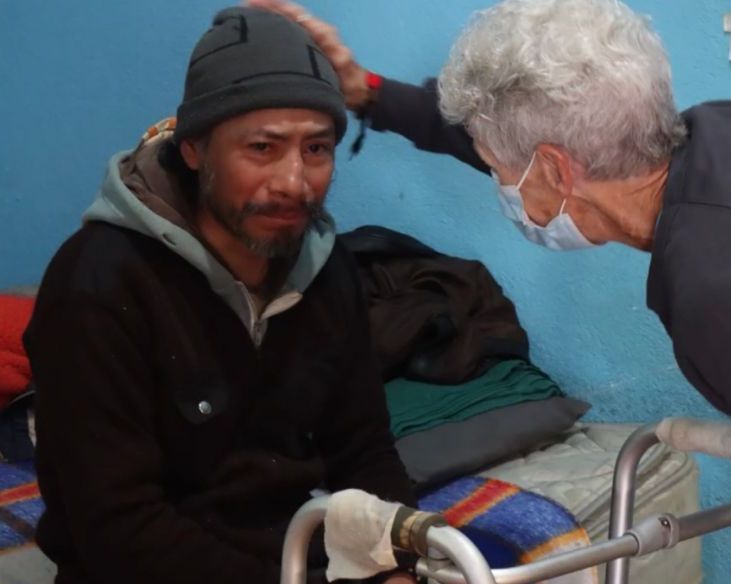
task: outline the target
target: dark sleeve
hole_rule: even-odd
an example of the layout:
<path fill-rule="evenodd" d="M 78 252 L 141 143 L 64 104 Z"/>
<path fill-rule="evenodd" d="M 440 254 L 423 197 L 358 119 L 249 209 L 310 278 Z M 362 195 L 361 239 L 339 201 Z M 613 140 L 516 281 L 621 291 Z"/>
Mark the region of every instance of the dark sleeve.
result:
<path fill-rule="evenodd" d="M 349 341 L 342 346 L 346 356 L 338 385 L 334 390 L 318 440 L 319 448 L 325 455 L 327 474 L 327 488 L 332 491 L 354 488 L 358 488 L 387 500 L 399 502 L 412 507 L 416 507 L 416 500 L 408 477 L 394 445 L 383 385 L 371 341 L 365 300 L 358 283 L 354 296 L 349 317 Z M 355 266 L 350 266 L 351 278 L 356 281 Z"/>
<path fill-rule="evenodd" d="M 490 173 L 489 167 L 483 162 L 474 149 L 472 139 L 462 125 L 451 125 L 444 121 L 439 111 L 436 79 L 427 79 L 423 86 L 410 85 L 385 78 L 377 100 L 370 106 L 367 114 L 370 119 L 372 129 L 379 131 L 390 131 L 398 133 L 414 143 L 417 148 L 431 152 L 449 154 L 482 172 Z"/>
<path fill-rule="evenodd" d="M 669 299 L 671 319 L 668 331 L 672 338 L 675 355 L 682 372 L 713 406 L 731 416 L 731 359 L 729 354 L 731 343 L 731 209 L 706 205 L 684 205 L 675 220 L 675 231 L 666 251 L 665 270 L 665 293 Z"/>
<path fill-rule="evenodd" d="M 280 580 L 278 567 L 223 543 L 192 520 L 179 514 L 166 498 L 163 486 L 163 457 L 155 432 L 157 421 L 153 402 L 155 393 L 154 372 L 137 340 L 138 327 L 133 326 L 123 312 L 82 300 L 62 302 L 41 313 L 32 323 L 25 340 L 37 386 L 37 424 L 39 455 L 43 453 L 45 467 L 39 466 L 53 484 L 53 497 L 59 497 L 78 554 L 91 581 L 115 584 L 199 584 L 203 582 L 239 584 L 244 581 L 274 584 Z"/>

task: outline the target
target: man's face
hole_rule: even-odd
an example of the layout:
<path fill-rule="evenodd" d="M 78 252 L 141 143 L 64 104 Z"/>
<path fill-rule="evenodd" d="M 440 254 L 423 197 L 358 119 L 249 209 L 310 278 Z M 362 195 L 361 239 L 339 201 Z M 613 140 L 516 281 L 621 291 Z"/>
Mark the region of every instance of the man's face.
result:
<path fill-rule="evenodd" d="M 209 214 L 223 231 L 243 243 L 256 254 L 271 257 L 291 255 L 298 250 L 304 233 L 321 213 L 334 168 L 335 131 L 332 119 L 324 113 L 303 109 L 269 109 L 255 111 L 225 121 L 213 129 L 206 144 L 195 144 L 192 159 L 189 151 L 186 162 L 199 171 L 201 211 Z"/>

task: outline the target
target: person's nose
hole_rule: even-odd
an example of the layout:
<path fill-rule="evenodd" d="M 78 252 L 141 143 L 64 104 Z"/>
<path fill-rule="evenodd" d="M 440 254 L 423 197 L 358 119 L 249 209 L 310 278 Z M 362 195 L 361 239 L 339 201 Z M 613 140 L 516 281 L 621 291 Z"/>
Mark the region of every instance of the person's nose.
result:
<path fill-rule="evenodd" d="M 304 161 L 300 152 L 293 151 L 288 153 L 277 162 L 270 183 L 270 189 L 274 194 L 285 198 L 298 200 L 307 198 L 308 185 L 306 177 L 306 170 Z"/>

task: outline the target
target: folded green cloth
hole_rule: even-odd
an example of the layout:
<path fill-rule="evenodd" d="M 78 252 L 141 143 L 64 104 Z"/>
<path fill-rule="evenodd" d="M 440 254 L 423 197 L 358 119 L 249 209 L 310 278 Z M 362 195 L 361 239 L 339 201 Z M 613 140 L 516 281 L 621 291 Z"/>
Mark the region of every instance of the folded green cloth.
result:
<path fill-rule="evenodd" d="M 476 415 L 499 408 L 524 402 L 540 400 L 564 395 L 556 383 L 539 369 L 522 360 L 507 360 L 494 365 L 485 375 L 460 385 L 437 385 L 398 378 L 385 385 L 388 408 L 391 416 L 391 429 L 396 439 L 446 423 L 463 421 Z"/>

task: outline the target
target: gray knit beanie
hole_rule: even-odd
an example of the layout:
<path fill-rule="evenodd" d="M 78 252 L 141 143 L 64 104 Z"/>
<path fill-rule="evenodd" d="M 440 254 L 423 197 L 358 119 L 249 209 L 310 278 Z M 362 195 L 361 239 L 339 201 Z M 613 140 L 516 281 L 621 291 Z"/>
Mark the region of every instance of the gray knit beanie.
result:
<path fill-rule="evenodd" d="M 328 60 L 321 54 L 308 34 L 302 27 L 282 16 L 265 11 L 242 7 L 233 7 L 221 11 L 215 16 L 212 27 L 206 32 L 194 48 L 187 71 L 184 97 L 177 113 L 177 125 L 174 136 L 177 143 L 186 138 L 197 137 L 227 119 L 253 110 L 273 108 L 303 108 L 321 111 L 333 117 L 338 142 L 342 137 L 348 124 L 344 100 L 337 77 Z"/>

